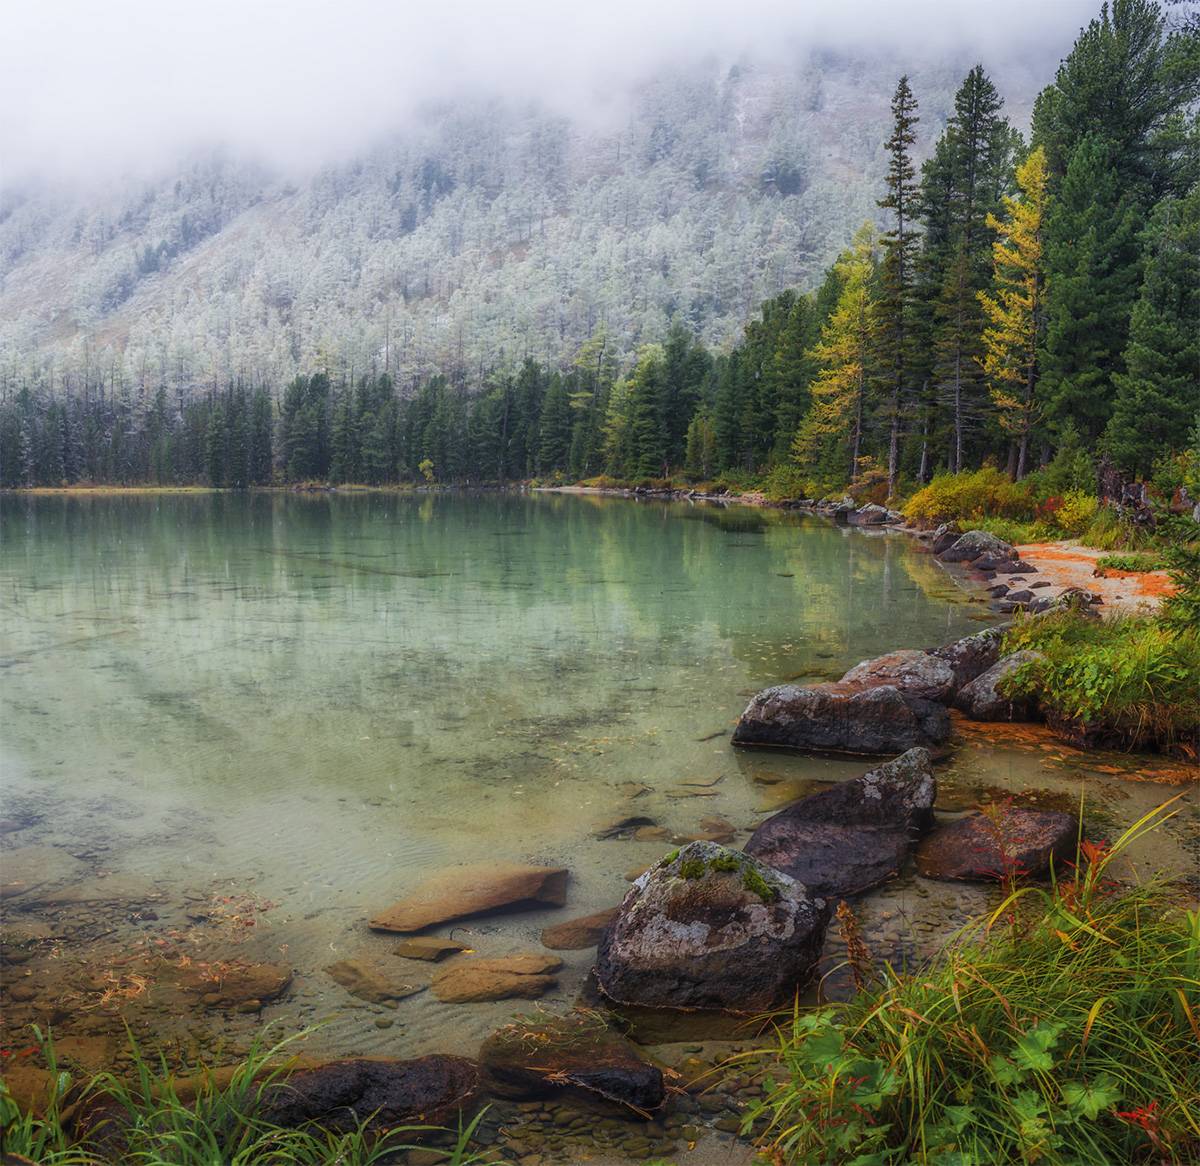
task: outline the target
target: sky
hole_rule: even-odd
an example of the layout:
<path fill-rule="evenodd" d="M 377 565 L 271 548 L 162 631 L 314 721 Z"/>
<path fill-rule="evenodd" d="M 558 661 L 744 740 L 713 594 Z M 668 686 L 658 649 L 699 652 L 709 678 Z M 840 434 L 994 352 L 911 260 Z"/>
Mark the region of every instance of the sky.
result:
<path fill-rule="evenodd" d="M 961 49 L 984 61 L 1044 62 L 1048 77 L 1080 28 L 1100 7 L 1095 0 L 690 0 L 245 0 L 6 0 L 0 46 L 0 184 L 33 176 L 77 176 L 158 165 L 194 148 L 223 144 L 274 164 L 307 166 L 347 156 L 417 116 L 423 103 L 462 95 L 533 99 L 578 117 L 599 116 L 656 68 L 702 58 L 792 57 L 804 47 L 892 47 L 898 56 L 915 59 Z"/>

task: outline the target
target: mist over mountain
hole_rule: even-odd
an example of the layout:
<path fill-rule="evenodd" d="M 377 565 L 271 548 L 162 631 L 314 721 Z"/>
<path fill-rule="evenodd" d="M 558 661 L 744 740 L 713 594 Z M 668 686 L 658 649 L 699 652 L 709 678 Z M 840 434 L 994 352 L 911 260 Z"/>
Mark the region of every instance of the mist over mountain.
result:
<path fill-rule="evenodd" d="M 673 318 L 684 321 L 706 344 L 727 346 L 763 300 L 789 286 L 810 287 L 864 219 L 877 215 L 890 96 L 898 74 L 908 72 L 921 107 L 917 152 L 922 156 L 944 127 L 954 90 L 985 47 L 958 42 L 908 57 L 912 49 L 756 48 L 731 65 L 711 52 L 647 69 L 635 82 L 616 72 L 600 100 L 582 100 L 598 81 L 532 96 L 528 86 L 466 85 L 395 115 L 391 131 L 369 124 L 372 144 L 345 148 L 365 132 L 344 104 L 330 120 L 347 127 L 340 150 L 327 124 L 313 124 L 314 149 L 338 160 L 321 164 L 226 133 L 230 145 L 192 145 L 182 164 L 156 139 L 120 167 L 97 164 L 91 177 L 58 169 L 27 149 L 0 192 L 0 376 L 69 391 L 100 383 L 137 394 L 161 383 L 183 391 L 218 387 L 234 379 L 277 386 L 311 366 L 347 374 L 387 368 L 404 388 L 435 369 L 478 384 L 488 372 L 531 356 L 554 365 L 602 327 L 624 357 L 664 336 Z M 1018 127 L 1065 45 L 1045 43 L 986 62 Z M 195 125 L 180 112 L 180 142 Z"/>

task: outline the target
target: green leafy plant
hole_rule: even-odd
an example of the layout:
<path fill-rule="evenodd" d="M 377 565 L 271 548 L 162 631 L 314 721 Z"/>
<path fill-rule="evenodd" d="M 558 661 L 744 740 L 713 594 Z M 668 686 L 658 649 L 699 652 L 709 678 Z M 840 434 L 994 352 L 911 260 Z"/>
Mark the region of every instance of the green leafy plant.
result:
<path fill-rule="evenodd" d="M 1028 886 L 1015 890 L 920 969 L 905 973 L 889 966 L 848 1003 L 794 1012 L 780 1027 L 777 1049 L 746 1056 L 768 1064 L 762 1097 L 744 1113 L 744 1131 L 760 1128 L 764 1152 L 777 1166 L 989 1166 L 1002 1162 L 1073 1166 L 1081 1163 L 1188 1162 L 1200 1151 L 1200 1059 L 1194 1055 L 1200 1032 L 1200 913 L 1183 910 L 1173 889 L 1159 882 L 1123 887 L 1114 881 L 1114 862 L 1134 841 L 1175 813 L 1168 802 L 1130 827 L 1112 847 L 1082 841 L 1071 876 L 1046 889 Z"/>
<path fill-rule="evenodd" d="M 1097 568 L 1101 571 L 1137 572 L 1142 573 L 1166 569 L 1167 561 L 1161 554 L 1135 553 L 1101 555 L 1096 561 Z"/>

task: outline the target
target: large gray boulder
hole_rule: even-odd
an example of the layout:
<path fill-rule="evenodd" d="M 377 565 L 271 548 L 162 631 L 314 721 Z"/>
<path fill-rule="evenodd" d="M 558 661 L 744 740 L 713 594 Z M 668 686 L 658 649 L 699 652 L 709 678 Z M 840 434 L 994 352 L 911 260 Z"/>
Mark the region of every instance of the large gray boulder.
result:
<path fill-rule="evenodd" d="M 1041 652 L 1022 650 L 1004 657 L 959 690 L 954 700 L 954 706 L 976 721 L 1026 721 L 1036 719 L 1037 711 L 1036 701 L 1031 698 L 1012 699 L 1000 691 L 1001 682 L 1014 673 L 1024 664 L 1043 658 Z"/>
<path fill-rule="evenodd" d="M 917 839 L 931 825 L 937 788 L 927 750 L 915 748 L 859 777 L 802 799 L 760 824 L 744 848 L 747 853 L 802 882 L 814 894 L 830 899 L 860 893 L 897 875 Z"/>
<path fill-rule="evenodd" d="M 937 555 L 941 560 L 947 562 L 972 562 L 985 554 L 998 559 L 1014 559 L 1018 557 L 1015 548 L 1005 541 L 984 531 L 972 530 L 962 535 Z"/>
<path fill-rule="evenodd" d="M 933 650 L 929 653 L 949 666 L 953 673 L 955 690 L 971 682 L 998 661 L 1005 629 L 997 627 L 975 633 Z"/>
<path fill-rule="evenodd" d="M 882 525 L 890 522 L 889 511 L 885 507 L 872 503 L 850 513 L 847 517 L 850 525 L 863 526 Z"/>
<path fill-rule="evenodd" d="M 714 1010 L 743 1013 L 760 1013 L 784 1004 L 811 979 L 823 942 L 830 909 L 824 900 L 812 897 L 801 883 L 749 856 L 713 843 L 694 842 L 663 859 L 635 881 L 599 945 L 595 978 L 602 993 L 617 1004 L 679 1010 Z"/>
<path fill-rule="evenodd" d="M 932 701 L 945 702 L 951 697 L 956 686 L 954 668 L 936 654 L 920 650 L 901 650 L 862 662 L 851 669 L 842 678 L 843 682 L 863 686 L 891 685 L 906 694 Z"/>
<path fill-rule="evenodd" d="M 768 688 L 753 697 L 736 725 L 732 739 L 735 745 L 775 746 L 806 751 L 847 753 L 865 755 L 893 755 L 916 746 L 929 746 L 943 743 L 950 735 L 950 721 L 946 706 L 889 685 L 867 687 L 845 681 L 808 687 L 786 684 Z"/>

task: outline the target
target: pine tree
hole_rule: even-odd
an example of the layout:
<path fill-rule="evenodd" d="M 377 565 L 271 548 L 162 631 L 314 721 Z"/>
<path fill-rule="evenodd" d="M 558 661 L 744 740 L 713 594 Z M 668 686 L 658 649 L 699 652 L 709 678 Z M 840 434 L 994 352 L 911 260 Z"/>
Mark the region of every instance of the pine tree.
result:
<path fill-rule="evenodd" d="M 892 102 L 893 130 L 885 145 L 888 152 L 887 194 L 877 205 L 892 212 L 892 224 L 880 240 L 885 251 L 881 269 L 877 338 L 880 348 L 880 374 L 885 396 L 888 427 L 888 497 L 895 495 L 899 466 L 900 442 L 904 413 L 915 391 L 916 341 L 915 259 L 918 242 L 917 225 L 917 196 L 912 159 L 918 108 L 906 76 L 900 78 Z"/>
<path fill-rule="evenodd" d="M 793 457 L 802 468 L 828 482 L 836 481 L 842 471 L 851 481 L 856 475 L 863 452 L 868 389 L 873 356 L 878 350 L 875 291 L 877 259 L 873 226 L 866 224 L 856 235 L 851 249 L 840 257 L 837 264 L 841 291 L 837 305 L 812 353 L 820 369 L 811 387 L 812 404 L 793 442 Z"/>
<path fill-rule="evenodd" d="M 1087 441 L 1097 439 L 1110 415 L 1115 377 L 1123 371 L 1130 316 L 1140 281 L 1139 213 L 1132 195 L 1122 190 L 1110 144 L 1095 135 L 1087 135 L 1072 154 L 1059 194 L 1050 205 L 1045 222 L 1046 326 L 1042 364 L 1042 394 L 1050 422 L 1073 419 Z"/>
<path fill-rule="evenodd" d="M 252 395 L 250 414 L 248 468 L 248 477 L 250 485 L 265 485 L 271 483 L 273 458 L 272 441 L 272 406 L 270 397 L 265 387 L 259 386 Z"/>
<path fill-rule="evenodd" d="M 1105 433 L 1104 446 L 1117 466 L 1131 474 L 1149 476 L 1157 459 L 1181 445 L 1181 438 L 1200 413 L 1200 188 L 1183 199 L 1165 199 L 1155 210 L 1149 228 L 1146 273 L 1132 317 L 1124 371 L 1115 377 L 1117 389 L 1112 416 Z"/>
<path fill-rule="evenodd" d="M 537 463 L 539 474 L 549 474 L 566 468 L 570 448 L 572 416 L 567 393 L 561 374 L 555 372 L 550 376 L 540 415 Z"/>
<path fill-rule="evenodd" d="M 1011 437 L 1010 473 L 1019 478 L 1026 473 L 1029 446 L 1038 400 L 1039 352 L 1043 320 L 1043 287 L 1045 278 L 1042 235 L 1047 202 L 1047 170 L 1045 150 L 1039 146 L 1016 171 L 1020 198 L 1004 198 L 1004 220 L 991 216 L 987 224 L 998 234 L 992 248 L 994 273 L 992 292 L 979 292 L 979 298 L 990 326 L 982 333 L 985 350 L 984 365 L 1001 428 Z"/>

